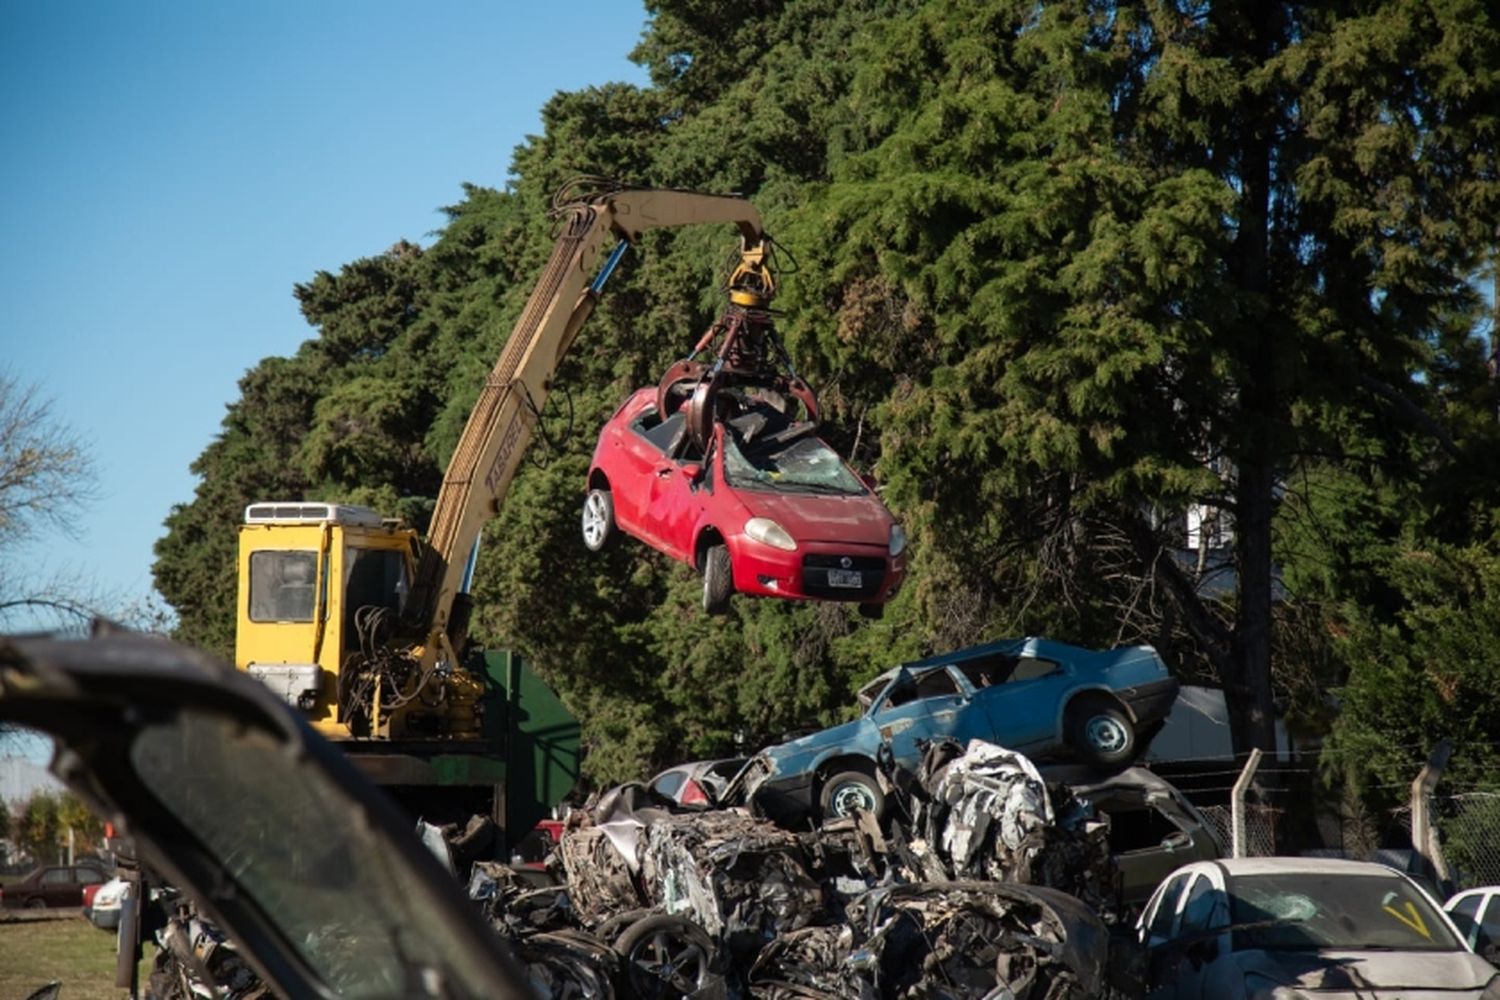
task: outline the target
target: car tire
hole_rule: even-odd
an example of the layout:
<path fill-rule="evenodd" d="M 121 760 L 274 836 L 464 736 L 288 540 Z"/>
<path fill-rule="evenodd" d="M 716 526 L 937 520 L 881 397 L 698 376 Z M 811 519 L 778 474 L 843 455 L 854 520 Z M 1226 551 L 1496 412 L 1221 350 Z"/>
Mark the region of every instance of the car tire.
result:
<path fill-rule="evenodd" d="M 614 949 L 624 960 L 623 974 L 631 995 L 652 1000 L 677 1000 L 697 995 L 710 979 L 715 955 L 713 944 L 707 933 L 689 920 L 675 915 L 653 914 L 636 921 L 626 928 L 615 941 Z"/>
<path fill-rule="evenodd" d="M 884 605 L 875 603 L 862 603 L 858 605 L 858 612 L 864 618 L 871 620 L 882 620 L 884 612 Z"/>
<path fill-rule="evenodd" d="M 703 608 L 707 613 L 719 615 L 727 613 L 730 599 L 734 592 L 732 569 L 729 553 L 726 546 L 722 544 L 715 544 L 705 550 L 702 561 L 703 593 Z"/>
<path fill-rule="evenodd" d="M 1128 765 L 1134 757 L 1136 748 L 1136 736 L 1133 725 L 1123 710 L 1117 705 L 1100 700 L 1090 700 L 1077 703 L 1069 707 L 1067 741 L 1073 749 L 1089 763 L 1101 768 L 1115 768 Z"/>
<path fill-rule="evenodd" d="M 591 551 L 598 552 L 606 548 L 616 535 L 617 531 L 614 515 L 611 491 L 605 489 L 591 489 L 584 500 L 581 517 L 581 528 L 585 546 Z"/>
<path fill-rule="evenodd" d="M 26 901 L 25 907 L 28 909 L 43 909 L 47 908 L 47 904 L 44 898 L 34 897 Z"/>
<path fill-rule="evenodd" d="M 885 796 L 877 781 L 869 775 L 860 771 L 847 771 L 836 774 L 823 784 L 819 795 L 820 815 L 823 820 L 854 816 L 855 810 L 861 808 L 871 813 L 878 819 L 882 818 L 885 806 Z"/>

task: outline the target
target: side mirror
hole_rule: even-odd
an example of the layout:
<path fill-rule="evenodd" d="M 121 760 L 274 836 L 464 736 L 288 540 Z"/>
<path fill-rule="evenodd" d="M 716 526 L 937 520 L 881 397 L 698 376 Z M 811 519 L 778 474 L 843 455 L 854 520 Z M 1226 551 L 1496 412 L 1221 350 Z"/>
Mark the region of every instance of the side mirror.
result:
<path fill-rule="evenodd" d="M 858 477 L 863 484 L 872 492 L 878 489 L 878 483 L 874 476 L 868 473 L 860 473 Z"/>

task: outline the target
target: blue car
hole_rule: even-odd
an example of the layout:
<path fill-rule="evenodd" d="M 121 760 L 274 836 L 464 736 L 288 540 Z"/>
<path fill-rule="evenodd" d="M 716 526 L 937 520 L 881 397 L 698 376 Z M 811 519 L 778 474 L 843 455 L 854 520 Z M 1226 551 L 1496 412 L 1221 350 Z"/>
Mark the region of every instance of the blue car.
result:
<path fill-rule="evenodd" d="M 896 765 L 915 770 L 920 760 L 920 742 L 945 737 L 965 743 L 976 737 L 1034 756 L 1064 750 L 1102 769 L 1126 767 L 1156 732 L 1175 700 L 1178 685 L 1153 647 L 1141 645 L 1094 651 L 1043 638 L 1032 637 L 989 643 L 894 667 L 864 686 L 858 693 L 861 714 L 856 720 L 762 750 L 736 779 L 728 794 L 743 793 L 760 811 L 773 816 L 815 815 L 824 818 L 850 816 L 857 807 L 881 815 L 885 801 L 875 761 L 885 747 Z"/>

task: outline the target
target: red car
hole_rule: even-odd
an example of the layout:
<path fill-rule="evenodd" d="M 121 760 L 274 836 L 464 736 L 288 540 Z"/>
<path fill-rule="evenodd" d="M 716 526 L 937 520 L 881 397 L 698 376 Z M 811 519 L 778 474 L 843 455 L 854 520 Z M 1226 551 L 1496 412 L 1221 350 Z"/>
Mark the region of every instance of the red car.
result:
<path fill-rule="evenodd" d="M 694 447 L 681 409 L 662 421 L 657 413 L 657 389 L 645 388 L 630 396 L 603 428 L 592 460 L 582 518 L 584 542 L 592 550 L 603 549 L 618 529 L 695 568 L 702 574 L 704 608 L 722 614 L 734 592 L 761 596 L 859 602 L 862 613 L 874 617 L 901 586 L 906 569 L 904 532 L 874 493 L 813 430 L 811 422 L 793 422 L 772 406 L 741 400 L 732 413 L 715 422 L 705 450 Z"/>

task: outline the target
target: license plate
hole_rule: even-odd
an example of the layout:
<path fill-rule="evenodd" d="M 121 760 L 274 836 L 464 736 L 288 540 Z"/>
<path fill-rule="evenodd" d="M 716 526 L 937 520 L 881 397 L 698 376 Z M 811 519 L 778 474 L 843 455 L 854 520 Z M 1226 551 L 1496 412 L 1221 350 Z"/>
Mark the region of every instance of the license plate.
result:
<path fill-rule="evenodd" d="M 831 569 L 828 572 L 828 583 L 829 587 L 848 588 L 859 588 L 863 585 L 861 572 Z"/>

